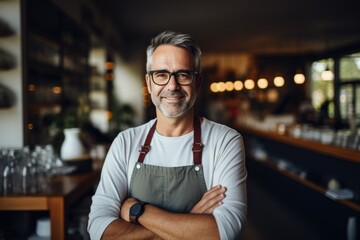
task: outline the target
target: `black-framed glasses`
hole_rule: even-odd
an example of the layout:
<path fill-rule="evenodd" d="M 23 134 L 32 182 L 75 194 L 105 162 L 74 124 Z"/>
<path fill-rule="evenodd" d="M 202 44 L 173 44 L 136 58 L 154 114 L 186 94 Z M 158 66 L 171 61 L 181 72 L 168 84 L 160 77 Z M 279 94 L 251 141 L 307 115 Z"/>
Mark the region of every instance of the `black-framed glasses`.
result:
<path fill-rule="evenodd" d="M 174 76 L 176 81 L 179 85 L 185 86 L 186 85 L 190 85 L 194 79 L 198 74 L 196 71 L 188 70 L 179 70 L 175 72 L 170 72 L 166 70 L 154 70 L 148 72 L 152 80 L 156 85 L 163 86 L 167 85 L 170 80 L 171 76 Z"/>

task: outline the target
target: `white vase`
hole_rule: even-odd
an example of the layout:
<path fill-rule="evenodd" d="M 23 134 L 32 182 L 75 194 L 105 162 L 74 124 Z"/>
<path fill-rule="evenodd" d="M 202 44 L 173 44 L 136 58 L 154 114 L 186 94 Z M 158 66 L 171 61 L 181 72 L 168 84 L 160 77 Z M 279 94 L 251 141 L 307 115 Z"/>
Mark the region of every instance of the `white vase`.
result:
<path fill-rule="evenodd" d="M 64 142 L 63 141 L 61 148 L 61 152 L 60 150 L 62 160 L 66 161 L 67 160 L 73 160 L 82 158 L 85 154 L 85 150 L 83 145 L 80 139 L 80 129 L 78 128 L 71 128 L 67 129 L 64 129 L 64 133 L 65 137 Z"/>

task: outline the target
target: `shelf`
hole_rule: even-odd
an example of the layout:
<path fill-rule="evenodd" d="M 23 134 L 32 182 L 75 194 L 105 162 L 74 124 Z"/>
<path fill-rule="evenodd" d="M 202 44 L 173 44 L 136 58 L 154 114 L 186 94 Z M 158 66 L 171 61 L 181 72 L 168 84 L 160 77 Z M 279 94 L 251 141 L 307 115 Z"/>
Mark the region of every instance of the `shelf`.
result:
<path fill-rule="evenodd" d="M 61 104 L 57 103 L 35 103 L 31 105 L 32 109 L 61 109 Z"/>
<path fill-rule="evenodd" d="M 360 163 L 360 151 L 345 148 L 341 148 L 333 145 L 328 145 L 313 141 L 294 138 L 286 135 L 281 135 L 274 132 L 268 132 L 260 130 L 246 126 L 238 126 L 239 133 L 246 133 L 251 134 L 271 140 L 274 140 L 288 145 L 292 145 L 297 147 L 319 153 L 328 156 L 335 157 L 342 160 L 349 161 L 355 163 Z"/>
<path fill-rule="evenodd" d="M 25 60 L 24 69 L 25 81 L 27 88 L 25 93 L 26 105 L 25 121 L 34 123 L 39 125 L 45 121 L 55 121 L 52 119 L 48 120 L 48 115 L 61 114 L 66 111 L 77 113 L 83 109 L 81 104 L 88 104 L 82 102 L 86 97 L 88 93 L 89 72 L 88 59 L 90 43 L 90 36 L 81 26 L 50 1 L 42 0 L 30 0 L 26 2 L 24 11 L 26 12 L 24 21 L 25 37 L 25 45 L 24 52 Z M 45 144 L 50 143 L 51 137 L 44 137 L 40 131 L 32 131 L 32 132 L 25 130 L 25 144 L 32 146 L 40 143 Z M 44 134 L 48 134 L 46 127 L 43 127 Z"/>
<path fill-rule="evenodd" d="M 47 36 L 47 34 L 43 32 L 38 32 L 35 30 L 29 29 L 29 36 L 28 36 L 30 43 L 34 43 L 37 45 L 44 45 L 51 48 L 59 50 L 60 46 L 57 39 L 51 38 L 51 36 Z"/>
<path fill-rule="evenodd" d="M 273 171 L 274 171 L 292 180 L 309 188 L 310 189 L 322 194 L 326 197 L 325 195 L 326 189 L 323 187 L 319 185 L 308 180 L 304 179 L 293 173 L 287 170 L 278 168 L 277 165 L 268 160 L 257 160 L 250 156 L 250 160 L 262 165 Z M 350 200 L 346 200 L 342 199 L 336 200 L 329 198 L 330 199 L 354 210 L 358 212 L 360 212 L 360 204 L 358 204 Z"/>
<path fill-rule="evenodd" d="M 30 59 L 32 60 L 28 62 L 28 65 L 29 71 L 35 72 L 36 74 L 42 76 L 47 75 L 55 77 L 58 77 L 60 73 L 60 69 L 59 66 L 58 66 L 48 63 L 41 62 L 33 59 Z"/>

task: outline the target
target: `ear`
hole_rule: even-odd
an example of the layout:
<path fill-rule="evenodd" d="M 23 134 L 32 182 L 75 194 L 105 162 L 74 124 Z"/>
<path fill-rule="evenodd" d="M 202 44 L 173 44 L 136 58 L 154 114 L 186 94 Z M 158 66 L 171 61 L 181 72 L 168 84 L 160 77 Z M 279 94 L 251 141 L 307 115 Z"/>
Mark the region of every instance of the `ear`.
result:
<path fill-rule="evenodd" d="M 147 88 L 149 94 L 151 94 L 151 82 L 149 74 L 146 74 L 145 77 Z"/>

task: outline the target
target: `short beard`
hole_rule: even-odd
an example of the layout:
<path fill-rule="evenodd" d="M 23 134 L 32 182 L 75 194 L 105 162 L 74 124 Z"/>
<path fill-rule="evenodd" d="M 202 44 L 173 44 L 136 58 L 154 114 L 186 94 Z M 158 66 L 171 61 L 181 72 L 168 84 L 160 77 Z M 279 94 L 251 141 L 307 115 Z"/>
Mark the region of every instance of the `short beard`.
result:
<path fill-rule="evenodd" d="M 158 99 L 161 99 L 161 97 L 174 95 L 186 97 L 186 93 L 177 91 L 175 92 L 168 93 L 162 94 L 160 94 L 159 98 L 154 98 L 152 94 L 151 96 L 152 100 L 153 103 L 156 107 L 165 117 L 172 118 L 176 118 L 182 116 L 186 113 L 194 106 L 196 99 L 196 95 L 194 94 L 189 100 L 189 101 L 184 104 L 177 104 L 177 108 L 176 111 L 172 111 L 172 112 L 166 110 L 166 108 L 163 108 L 161 101 L 157 102 Z"/>

